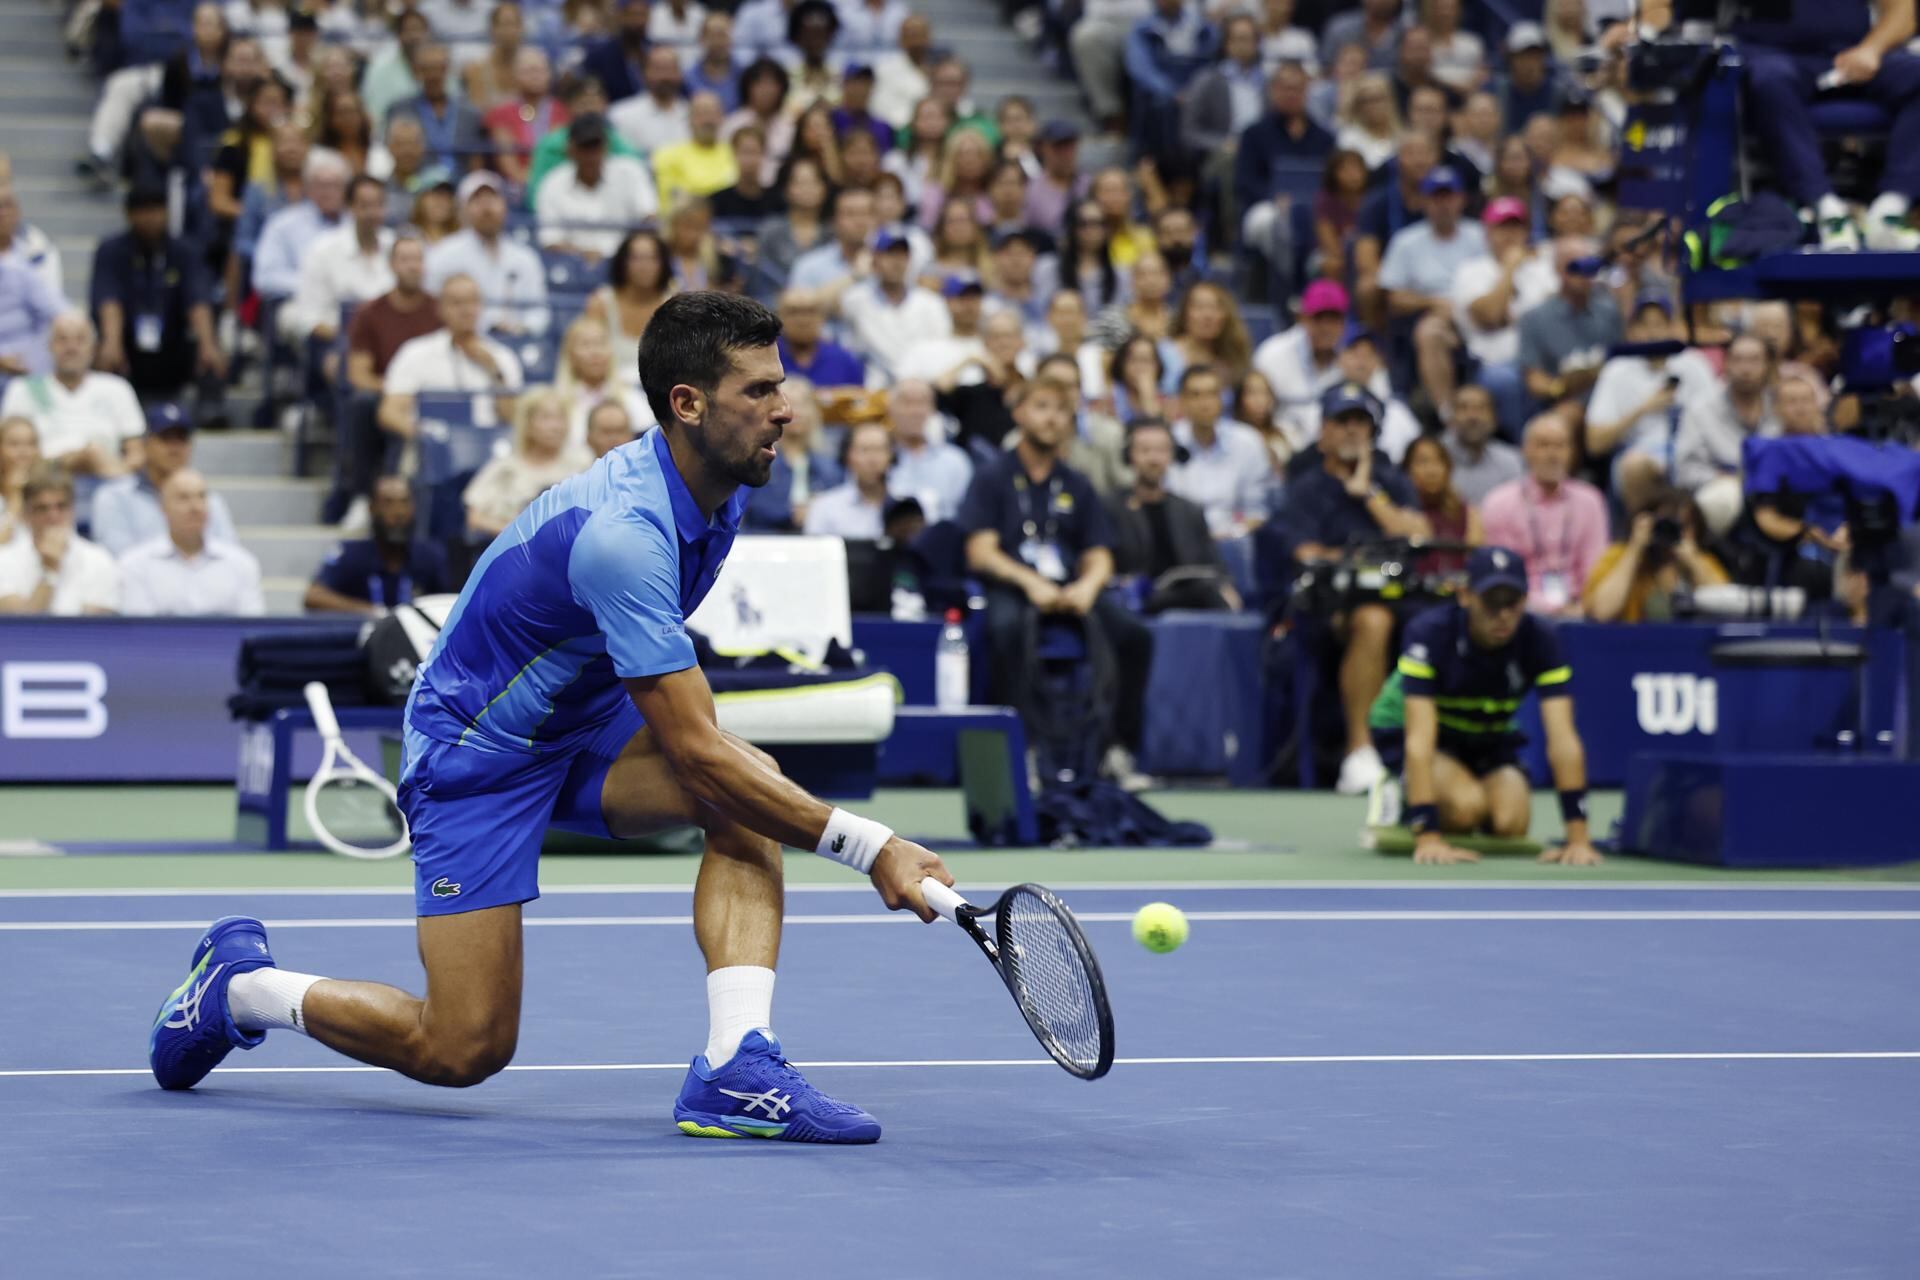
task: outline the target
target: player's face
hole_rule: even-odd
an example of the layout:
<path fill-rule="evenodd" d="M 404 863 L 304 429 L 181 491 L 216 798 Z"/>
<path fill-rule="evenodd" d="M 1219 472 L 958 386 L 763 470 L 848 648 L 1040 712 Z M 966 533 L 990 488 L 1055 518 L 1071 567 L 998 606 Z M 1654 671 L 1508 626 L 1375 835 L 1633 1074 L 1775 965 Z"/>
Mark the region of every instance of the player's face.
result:
<path fill-rule="evenodd" d="M 1469 618 L 1469 628 L 1475 642 L 1485 648 L 1496 648 L 1511 641 L 1524 615 L 1525 594 L 1503 585 L 1484 593 L 1464 592 Z"/>
<path fill-rule="evenodd" d="M 705 463 L 718 475 L 736 483 L 758 488 L 768 482 L 775 457 L 775 447 L 793 417 L 793 407 L 783 388 L 785 374 L 775 346 L 734 351 L 732 369 L 708 398 L 701 424 L 688 434 Z"/>

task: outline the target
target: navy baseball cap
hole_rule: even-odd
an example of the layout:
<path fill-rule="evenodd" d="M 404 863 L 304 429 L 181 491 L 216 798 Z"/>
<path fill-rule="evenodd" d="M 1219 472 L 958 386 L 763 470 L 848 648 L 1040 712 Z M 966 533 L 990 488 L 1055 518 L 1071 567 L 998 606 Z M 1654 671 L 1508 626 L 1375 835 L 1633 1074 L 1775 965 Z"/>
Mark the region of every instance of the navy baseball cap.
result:
<path fill-rule="evenodd" d="M 1589 278 L 1598 277 L 1606 268 L 1606 260 L 1601 255 L 1588 255 L 1568 261 L 1566 269 L 1570 275 Z"/>
<path fill-rule="evenodd" d="M 1323 421 L 1356 412 L 1364 414 L 1376 425 L 1380 422 L 1381 412 L 1377 399 L 1361 384 L 1349 381 L 1332 386 L 1322 397 L 1322 415 Z"/>
<path fill-rule="evenodd" d="M 970 293 L 975 294 L 985 293 L 981 282 L 976 278 L 965 276 L 950 276 L 943 282 L 942 295 L 949 299 L 961 297 Z"/>
<path fill-rule="evenodd" d="M 1467 567 L 1468 587 L 1477 594 L 1501 587 L 1509 587 L 1524 594 L 1529 589 L 1524 558 L 1516 552 L 1503 547 L 1480 547 L 1471 554 Z"/>
<path fill-rule="evenodd" d="M 1078 126 L 1067 120 L 1054 120 L 1048 122 L 1040 132 L 1039 139 L 1042 143 L 1057 144 L 1078 141 L 1082 135 Z"/>
<path fill-rule="evenodd" d="M 890 231 L 882 231 L 875 237 L 873 248 L 875 252 L 886 252 L 903 249 L 911 249 L 910 241 L 906 235 Z"/>
<path fill-rule="evenodd" d="M 1669 318 L 1673 317 L 1675 310 L 1673 300 L 1661 293 L 1650 292 L 1638 297 L 1632 310 L 1635 315 L 1646 309 L 1656 309 Z"/>
<path fill-rule="evenodd" d="M 1440 165 L 1433 168 L 1421 181 L 1419 188 L 1422 194 L 1449 193 L 1460 193 L 1464 191 L 1464 186 L 1458 172 L 1449 165 Z"/>
<path fill-rule="evenodd" d="M 146 417 L 146 434 L 157 434 L 175 430 L 191 433 L 194 429 L 194 422 L 178 405 L 164 402 L 155 404 L 148 409 Z"/>

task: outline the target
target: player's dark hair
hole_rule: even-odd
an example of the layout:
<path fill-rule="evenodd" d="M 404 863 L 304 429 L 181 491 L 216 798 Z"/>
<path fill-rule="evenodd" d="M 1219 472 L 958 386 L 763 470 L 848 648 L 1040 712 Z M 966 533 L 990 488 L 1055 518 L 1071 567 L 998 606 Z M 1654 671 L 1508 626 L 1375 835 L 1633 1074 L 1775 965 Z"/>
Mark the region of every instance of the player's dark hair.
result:
<path fill-rule="evenodd" d="M 744 296 L 707 291 L 675 294 L 659 306 L 643 334 L 638 351 L 638 372 L 649 404 L 660 424 L 673 422 L 669 399 L 672 386 L 685 384 L 711 394 L 733 368 L 732 352 L 774 345 L 783 331 L 779 316 L 760 303 Z"/>

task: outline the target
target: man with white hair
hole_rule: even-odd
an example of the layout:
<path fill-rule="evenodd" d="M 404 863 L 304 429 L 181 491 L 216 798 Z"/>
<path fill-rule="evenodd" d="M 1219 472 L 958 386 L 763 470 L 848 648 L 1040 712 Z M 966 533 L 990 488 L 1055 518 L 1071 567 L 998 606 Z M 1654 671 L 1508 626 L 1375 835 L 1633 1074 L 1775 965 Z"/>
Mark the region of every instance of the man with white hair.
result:
<path fill-rule="evenodd" d="M 187 467 L 170 474 L 158 492 L 167 527 L 167 534 L 138 544 L 121 555 L 119 563 L 122 586 L 121 613 L 128 616 L 261 616 L 265 611 L 260 568 L 256 558 L 235 542 L 209 537 L 210 497 L 204 477 Z"/>
<path fill-rule="evenodd" d="M 426 259 L 428 292 L 439 294 L 454 275 L 466 275 L 477 284 L 486 305 L 479 324 L 485 332 L 511 334 L 544 334 L 550 325 L 545 273 L 537 253 L 503 234 L 507 211 L 504 182 L 498 174 L 479 170 L 463 178 L 455 195 L 464 229 L 441 240 L 430 249 Z"/>
<path fill-rule="evenodd" d="M 322 147 L 311 150 L 302 171 L 303 199 L 273 214 L 266 222 L 254 254 L 252 280 L 254 289 L 268 299 L 289 299 L 300 285 L 303 262 L 321 237 L 344 224 L 347 186 L 352 175 L 350 165 L 340 153 Z"/>
<path fill-rule="evenodd" d="M 145 418 L 133 389 L 124 377 L 92 369 L 97 349 L 97 335 L 92 321 L 80 310 L 67 310 L 53 321 L 48 341 L 53 367 L 51 373 L 12 380 L 0 402 L 0 418 L 22 417 L 34 423 L 43 456 L 76 478 L 84 512 L 93 489 L 101 479 L 122 474 L 127 470 L 126 444 L 145 432 Z"/>
<path fill-rule="evenodd" d="M 946 441 L 929 438 L 928 428 L 934 416 L 935 398 L 932 386 L 924 380 L 909 377 L 896 384 L 888 395 L 888 424 L 895 448 L 893 465 L 888 478 L 888 490 L 893 497 L 918 499 L 929 523 L 954 517 L 975 473 L 967 451 Z"/>

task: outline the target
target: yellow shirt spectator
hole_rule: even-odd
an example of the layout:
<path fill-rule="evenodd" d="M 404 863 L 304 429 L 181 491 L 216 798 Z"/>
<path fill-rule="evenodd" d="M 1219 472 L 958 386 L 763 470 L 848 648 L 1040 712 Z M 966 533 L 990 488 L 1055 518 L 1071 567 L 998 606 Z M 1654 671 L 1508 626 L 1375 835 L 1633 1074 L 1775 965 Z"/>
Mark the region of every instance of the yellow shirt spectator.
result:
<path fill-rule="evenodd" d="M 705 197 L 734 185 L 738 179 L 738 169 L 732 147 L 724 143 L 703 144 L 695 139 L 657 150 L 653 158 L 655 180 L 664 210 L 671 210 L 684 196 Z"/>

